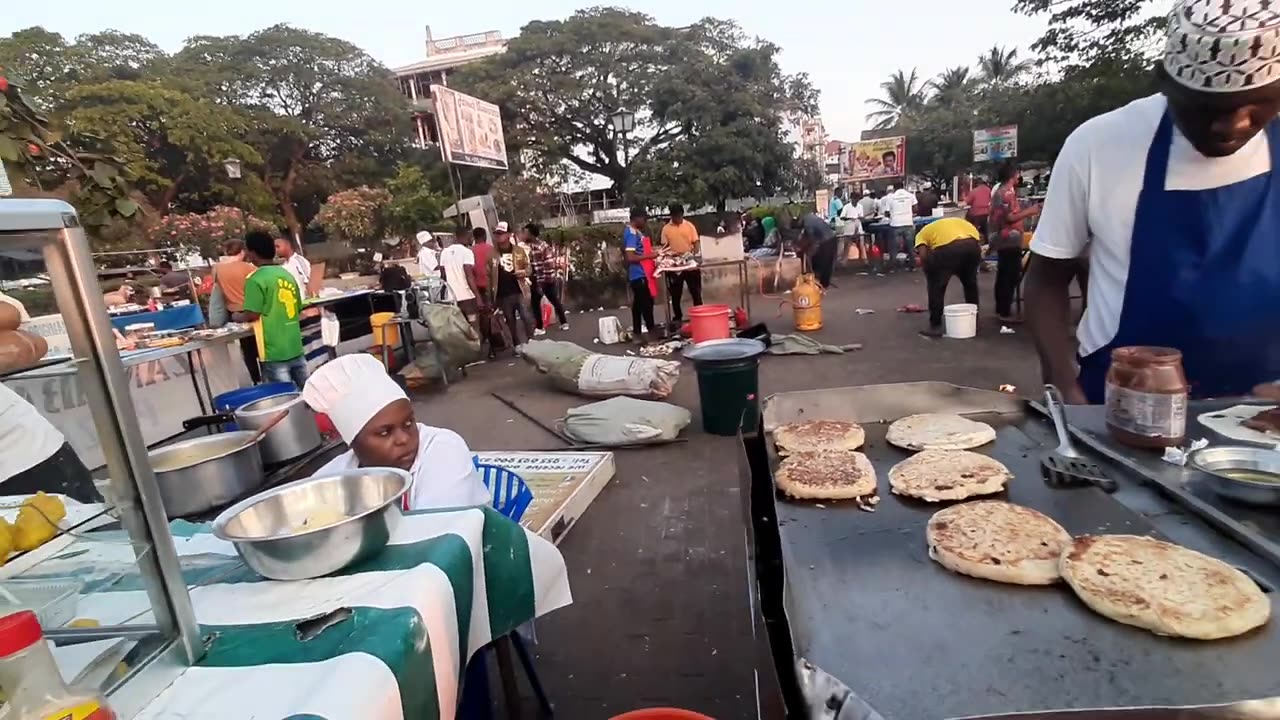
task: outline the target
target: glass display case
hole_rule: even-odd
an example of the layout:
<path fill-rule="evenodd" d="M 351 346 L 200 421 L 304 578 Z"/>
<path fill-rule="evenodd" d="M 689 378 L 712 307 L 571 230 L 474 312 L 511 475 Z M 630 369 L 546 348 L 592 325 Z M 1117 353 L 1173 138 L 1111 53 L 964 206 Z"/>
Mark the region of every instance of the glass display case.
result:
<path fill-rule="evenodd" d="M 57 527 L 34 548 L 30 538 L 0 559 L 0 615 L 24 606 L 37 610 L 63 674 L 97 685 L 121 718 L 133 717 L 202 655 L 204 646 L 184 577 L 201 574 L 199 554 L 179 559 L 130 390 L 130 382 L 107 311 L 86 235 L 73 208 L 63 201 L 0 199 L 0 256 L 44 263 L 37 286 L 50 296 L 65 327 L 69 356 L 39 358 L 16 369 L 0 347 L 0 362 L 9 362 L 0 378 L 47 363 L 74 367 L 74 385 L 55 379 L 43 388 L 53 402 L 80 403 L 85 407 L 84 421 L 96 434 L 104 466 L 95 473 L 93 497 L 77 499 L 57 494 L 57 483 L 48 488 L 62 508 L 31 502 L 33 489 L 0 476 L 0 515 L 13 524 L 10 531 L 25 522 L 57 519 Z M 15 385 L 0 395 L 0 440 L 12 445 L 25 428 L 4 428 L 3 414 L 34 411 L 31 387 Z M 0 451 L 17 458 L 25 448 L 2 447 Z M 17 337 L 12 330 L 0 329 L 0 342 Z M 11 471 L 29 463 L 0 464 Z"/>

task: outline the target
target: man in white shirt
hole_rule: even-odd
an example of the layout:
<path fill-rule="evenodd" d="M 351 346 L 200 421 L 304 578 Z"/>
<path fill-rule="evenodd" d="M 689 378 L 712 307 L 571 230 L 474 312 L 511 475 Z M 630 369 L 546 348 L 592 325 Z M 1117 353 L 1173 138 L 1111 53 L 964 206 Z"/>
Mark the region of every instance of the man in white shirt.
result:
<path fill-rule="evenodd" d="M 913 193 L 904 188 L 899 188 L 885 196 L 885 214 L 888 218 L 889 226 L 887 254 L 892 261 L 902 263 L 911 271 L 915 270 L 914 252 L 915 238 L 913 208 L 917 200 Z"/>
<path fill-rule="evenodd" d="M 1033 253 L 1027 283 L 1027 312 L 1046 380 L 1059 386 L 1069 402 L 1103 402 L 1111 349 L 1138 344 L 1178 348 L 1193 397 L 1244 395 L 1256 384 L 1280 378 L 1280 246 L 1280 178 L 1274 170 L 1280 154 L 1280 46 L 1280 16 L 1263 0 L 1181 0 L 1170 15 L 1164 55 L 1156 74 L 1161 92 L 1085 122 L 1069 136 L 1053 168 L 1046 202 L 1030 248 Z M 1090 259 L 1087 308 L 1077 330 L 1079 370 L 1070 333 L 1068 287 L 1085 255 Z"/>
<path fill-rule="evenodd" d="M 839 228 L 838 235 L 840 246 L 839 253 L 839 262 L 843 264 L 848 257 L 848 250 L 851 244 L 856 242 L 859 249 L 859 258 L 866 260 L 865 245 L 862 240 L 862 229 L 861 220 L 863 216 L 861 205 L 853 201 L 843 204 L 839 217 Z"/>
<path fill-rule="evenodd" d="M 475 258 L 471 248 L 472 238 L 469 233 L 461 232 L 451 244 L 442 251 L 439 260 L 439 269 L 452 296 L 468 321 L 475 325 L 479 320 L 478 294 L 474 273 L 484 270 L 475 268 Z"/>
<path fill-rule="evenodd" d="M 419 231 L 416 236 L 419 247 L 417 255 L 417 260 L 421 273 L 428 276 L 438 275 L 439 262 L 438 243 L 429 231 Z"/>
<path fill-rule="evenodd" d="M 39 491 L 64 494 L 82 502 L 97 502 L 101 499 L 94 486 L 89 472 L 58 430 L 26 400 L 5 385 L 0 384 L 0 452 L 0 495 L 34 494 Z"/>
<path fill-rule="evenodd" d="M 280 264 L 294 277 L 301 295 L 305 300 L 309 295 L 309 285 L 311 278 L 311 263 L 299 253 L 290 239 L 279 236 L 275 241 L 275 253 L 281 259 Z"/>

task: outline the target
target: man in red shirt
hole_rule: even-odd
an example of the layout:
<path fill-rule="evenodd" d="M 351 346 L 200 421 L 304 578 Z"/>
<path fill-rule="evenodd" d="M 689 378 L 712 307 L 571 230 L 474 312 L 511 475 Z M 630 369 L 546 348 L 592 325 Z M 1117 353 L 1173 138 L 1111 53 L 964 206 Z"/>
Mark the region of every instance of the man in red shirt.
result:
<path fill-rule="evenodd" d="M 1021 318 L 1013 316 L 1013 300 L 1021 279 L 1024 226 L 1024 219 L 1039 215 L 1042 206 L 1023 207 L 1017 195 L 1020 172 L 1014 160 L 1009 159 L 1001 166 L 997 176 L 999 183 L 990 202 L 990 218 L 991 246 L 997 253 L 997 273 L 995 285 L 996 314 L 1001 321 L 1007 323 L 1021 322 Z"/>
<path fill-rule="evenodd" d="M 964 201 L 967 207 L 966 219 L 976 227 L 981 234 L 982 239 L 985 239 L 988 229 L 988 219 L 991 203 L 991 189 L 986 180 L 980 176 L 974 178 L 975 184 L 965 196 Z"/>

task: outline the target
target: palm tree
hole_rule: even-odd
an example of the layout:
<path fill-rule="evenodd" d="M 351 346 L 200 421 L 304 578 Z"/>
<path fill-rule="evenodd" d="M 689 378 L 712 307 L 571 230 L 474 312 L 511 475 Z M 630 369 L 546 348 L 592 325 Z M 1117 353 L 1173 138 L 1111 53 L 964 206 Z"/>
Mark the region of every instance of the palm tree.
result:
<path fill-rule="evenodd" d="M 952 68 L 948 68 L 937 77 L 929 83 L 929 87 L 939 96 L 953 97 L 961 94 L 970 88 L 974 80 L 970 76 L 970 68 L 965 65 Z"/>
<path fill-rule="evenodd" d="M 873 123 L 873 128 L 879 130 L 895 127 L 903 114 L 918 109 L 925 104 L 927 89 L 927 84 L 921 81 L 914 67 L 908 76 L 902 69 L 892 74 L 889 79 L 880 85 L 884 96 L 877 98 L 869 98 L 864 102 L 878 109 L 866 114 L 866 120 Z"/>
<path fill-rule="evenodd" d="M 1007 49 L 1001 46 L 995 45 L 978 58 L 979 77 L 985 82 L 995 84 L 1002 84 L 1011 82 L 1030 70 L 1033 65 L 1032 60 L 1019 60 L 1017 48 Z"/>

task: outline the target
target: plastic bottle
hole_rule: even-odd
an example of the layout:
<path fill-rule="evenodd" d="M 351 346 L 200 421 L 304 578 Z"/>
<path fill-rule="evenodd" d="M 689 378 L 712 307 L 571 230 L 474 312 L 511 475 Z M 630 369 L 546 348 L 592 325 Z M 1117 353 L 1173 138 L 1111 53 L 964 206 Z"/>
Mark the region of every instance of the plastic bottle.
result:
<path fill-rule="evenodd" d="M 0 617 L 0 686 L 7 699 L 4 717 L 16 720 L 117 720 L 117 716 L 98 693 L 70 690 L 63 681 L 35 614 L 29 610 Z"/>

